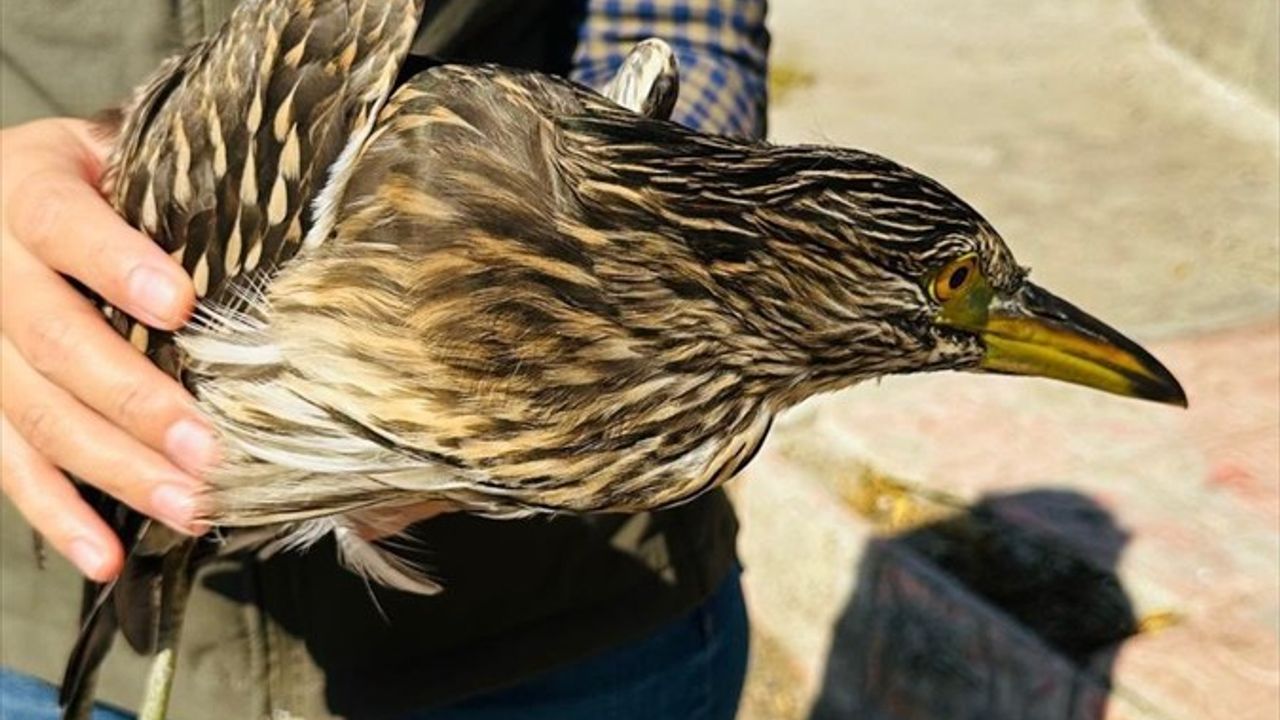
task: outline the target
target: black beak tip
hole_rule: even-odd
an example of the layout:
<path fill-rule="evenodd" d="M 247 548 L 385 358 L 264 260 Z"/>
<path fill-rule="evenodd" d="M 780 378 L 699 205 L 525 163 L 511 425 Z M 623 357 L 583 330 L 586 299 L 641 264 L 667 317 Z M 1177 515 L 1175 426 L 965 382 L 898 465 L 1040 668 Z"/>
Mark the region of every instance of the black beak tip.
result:
<path fill-rule="evenodd" d="M 1186 409 L 1189 407 L 1189 402 L 1184 390 L 1175 379 L 1166 389 L 1163 395 L 1154 399 L 1165 404 L 1177 406 Z"/>
<path fill-rule="evenodd" d="M 1153 372 L 1153 377 L 1140 379 L 1135 385 L 1136 395 L 1140 397 L 1164 404 L 1176 406 L 1186 409 L 1190 406 L 1184 389 L 1177 379 L 1162 365 L 1152 359 L 1152 363 L 1149 367 Z"/>
<path fill-rule="evenodd" d="M 1185 392 L 1181 385 L 1175 379 L 1172 386 L 1172 391 L 1165 401 L 1169 404 L 1178 406 L 1184 409 L 1189 408 L 1189 402 Z"/>

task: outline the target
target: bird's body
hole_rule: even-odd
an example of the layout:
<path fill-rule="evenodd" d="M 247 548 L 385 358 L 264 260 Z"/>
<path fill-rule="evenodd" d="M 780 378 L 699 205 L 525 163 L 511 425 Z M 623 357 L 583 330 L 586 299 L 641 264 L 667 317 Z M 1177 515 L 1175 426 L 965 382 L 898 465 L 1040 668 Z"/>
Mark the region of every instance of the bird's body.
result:
<path fill-rule="evenodd" d="M 775 406 L 763 376 L 771 342 L 725 306 L 732 301 L 716 274 L 749 268 L 749 258 L 711 260 L 700 223 L 721 224 L 714 232 L 753 236 L 751 209 L 698 217 L 671 212 L 668 194 L 715 192 L 716 186 L 685 176 L 686 187 L 661 190 L 662 165 L 639 158 L 629 171 L 651 176 L 628 179 L 612 130 L 632 130 L 637 117 L 580 88 L 540 75 L 487 67 L 440 67 L 416 77 L 393 96 L 340 201 L 333 236 L 276 275 L 268 290 L 230 307 L 181 341 L 198 377 L 209 378 L 201 400 L 230 436 L 229 446 L 253 449 L 232 456 L 215 478 L 213 519 L 223 525 L 294 519 L 303 506 L 311 512 L 440 498 L 463 510 L 495 515 L 647 509 L 685 500 L 733 474 L 741 457 L 759 443 Z M 751 146 L 703 137 L 660 123 L 673 152 L 756 152 Z M 334 486 L 334 507 L 320 508 L 322 491 Z"/>
<path fill-rule="evenodd" d="M 1117 392 L 1177 402 L 1182 391 L 1157 361 L 1110 329 L 1032 285 L 989 223 L 940 184 L 886 159 L 854 150 L 747 143 L 700 134 L 633 111 L 670 112 L 671 90 L 664 75 L 614 84 L 632 110 L 557 77 L 493 67 L 440 66 L 397 81 L 421 1 L 257 0 L 241 4 L 223 30 L 164 69 L 127 111 L 115 152 L 109 194 L 123 215 L 184 260 L 204 301 L 199 317 L 174 343 L 108 311 L 113 323 L 189 384 L 221 436 L 224 456 L 209 478 L 206 519 L 270 549 L 302 546 L 332 532 L 348 565 L 383 584 L 422 593 L 440 589 L 430 578 L 354 530 L 402 507 L 425 502 L 493 517 L 653 509 L 685 501 L 729 479 L 749 462 L 777 413 L 815 394 L 888 374 L 948 369 L 1045 374 Z M 102 649 L 100 618 L 118 618 L 135 648 L 165 646 L 165 618 L 182 606 L 155 600 L 183 593 L 162 583 L 189 572 L 192 545 L 145 522 L 131 522 L 134 572 L 94 604 L 64 691 L 74 694 Z"/>

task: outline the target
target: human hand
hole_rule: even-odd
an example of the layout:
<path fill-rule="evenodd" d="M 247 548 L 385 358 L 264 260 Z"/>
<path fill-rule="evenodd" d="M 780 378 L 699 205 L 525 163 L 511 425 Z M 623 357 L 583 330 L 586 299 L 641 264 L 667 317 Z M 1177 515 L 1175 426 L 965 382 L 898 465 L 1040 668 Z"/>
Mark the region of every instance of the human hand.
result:
<path fill-rule="evenodd" d="M 127 313 L 158 329 L 176 329 L 183 324 L 194 306 L 194 292 L 188 274 L 152 241 L 127 225 L 97 192 L 108 150 L 92 136 L 88 122 L 56 118 L 0 130 L 0 299 L 0 382 L 0 487 L 38 532 L 87 576 L 100 581 L 115 576 L 122 566 L 123 550 L 114 533 L 80 497 L 64 472 L 70 473 L 182 532 L 193 533 L 199 483 L 194 477 L 216 460 L 215 438 L 181 385 L 158 369 L 106 324 L 101 314 L 62 275 L 73 277 Z"/>

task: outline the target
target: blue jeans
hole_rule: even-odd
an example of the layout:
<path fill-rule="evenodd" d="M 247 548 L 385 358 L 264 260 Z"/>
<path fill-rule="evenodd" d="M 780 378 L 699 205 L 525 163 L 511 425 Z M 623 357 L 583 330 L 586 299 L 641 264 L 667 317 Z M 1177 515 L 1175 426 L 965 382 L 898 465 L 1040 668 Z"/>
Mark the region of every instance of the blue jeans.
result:
<path fill-rule="evenodd" d="M 733 570 L 703 605 L 637 642 L 602 653 L 503 690 L 481 695 L 445 708 L 410 714 L 404 720 L 651 720 L 732 720 L 736 714 L 745 676 L 749 642 L 748 623 L 737 569 Z M 0 667 L 0 720 L 58 720 L 57 689 L 52 684 Z M 92 720 L 133 720 L 134 715 L 99 704 Z M 177 708 L 171 715 L 180 720 L 181 712 Z"/>

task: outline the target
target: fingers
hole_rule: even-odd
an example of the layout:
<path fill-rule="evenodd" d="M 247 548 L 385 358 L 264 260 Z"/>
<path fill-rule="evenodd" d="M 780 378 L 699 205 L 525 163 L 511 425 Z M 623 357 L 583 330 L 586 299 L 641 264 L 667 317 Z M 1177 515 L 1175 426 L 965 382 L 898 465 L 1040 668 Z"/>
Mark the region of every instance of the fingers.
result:
<path fill-rule="evenodd" d="M 20 252 L 7 259 L 4 275 L 21 277 L 24 292 L 8 294 L 0 314 L 0 326 L 29 366 L 57 386 L 63 388 L 93 410 L 151 448 L 160 450 L 190 473 L 201 474 L 215 462 L 217 450 L 212 435 L 192 405 L 189 395 L 176 381 L 161 371 L 104 323 L 98 312 L 56 275 Z"/>
<path fill-rule="evenodd" d="M 195 524 L 198 483 L 157 453 L 83 406 L 64 390 L 55 386 L 30 367 L 5 337 L 0 348 L 0 390 L 4 397 L 5 417 L 27 446 L 47 460 L 48 465 L 62 468 L 116 497 L 141 512 L 156 518 L 181 532 L 192 533 L 200 529 Z M 42 521 L 27 515 L 39 530 Z"/>
<path fill-rule="evenodd" d="M 177 329 L 191 314 L 195 299 L 191 282 L 182 268 L 152 241 L 126 224 L 83 177 L 61 167 L 49 166 L 26 175 L 7 195 L 4 220 L 7 230 L 40 261 L 57 271 L 76 278 L 116 306 L 154 327 Z"/>
<path fill-rule="evenodd" d="M 95 309 L 58 274 L 72 276 L 132 316 L 159 328 L 174 329 L 183 323 L 193 307 L 194 293 L 185 271 L 149 239 L 128 227 L 97 192 L 107 148 L 91 134 L 88 123 L 49 119 L 3 130 L 0 157 L 4 180 L 0 188 L 0 287 L 4 301 L 0 306 L 0 405 L 3 409 L 2 488 L 39 532 L 89 576 L 104 580 L 120 570 L 122 549 L 112 533 L 62 472 L 71 473 L 182 532 L 195 532 L 197 482 L 158 452 L 162 450 L 193 473 L 212 465 L 217 456 L 214 441 L 184 390 L 107 327 Z"/>
<path fill-rule="evenodd" d="M 0 417 L 0 486 L 17 508 L 58 552 L 69 558 L 85 576 L 103 582 L 118 574 L 123 562 L 123 550 L 114 534 L 92 508 L 83 501 L 68 479 L 28 445 L 6 417 Z"/>

